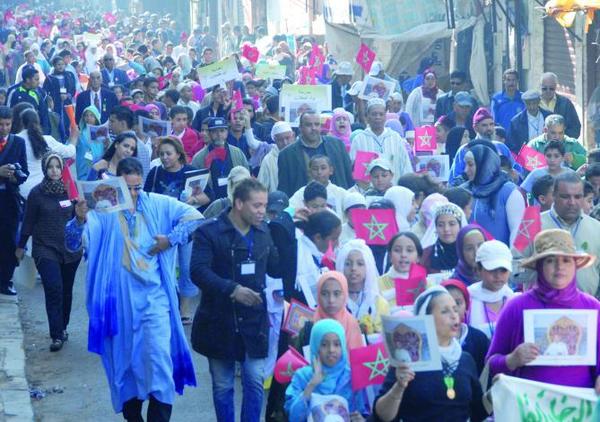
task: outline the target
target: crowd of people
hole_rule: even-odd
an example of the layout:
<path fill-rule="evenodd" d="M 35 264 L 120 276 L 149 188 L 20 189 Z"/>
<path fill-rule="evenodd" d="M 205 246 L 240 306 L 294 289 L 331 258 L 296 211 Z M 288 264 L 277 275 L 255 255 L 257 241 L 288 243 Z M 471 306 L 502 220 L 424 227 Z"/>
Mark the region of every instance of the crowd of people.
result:
<path fill-rule="evenodd" d="M 43 285 L 52 353 L 66 347 L 76 271 L 86 263 L 86 305 L 89 315 L 88 350 L 101 355 L 115 411 L 130 421 L 140 421 L 143 402 L 148 401 L 148 421 L 168 421 L 177 392 L 210 379 L 196 380 L 190 349 L 208 358 L 216 420 L 235 421 L 234 390 L 236 372 L 242 377 L 241 421 L 260 421 L 266 400 L 266 421 L 300 421 L 332 411 L 346 421 L 481 421 L 491 415 L 483 404 L 493 375 L 500 374 L 565 386 L 594 388 L 600 394 L 600 350 L 596 344 L 594 366 L 528 366 L 541 354 L 540 346 L 524 340 L 524 311 L 539 309 L 600 309 L 600 238 L 600 150 L 587 149 L 575 106 L 558 92 L 558 76 L 544 72 L 536 87 L 521 93 L 518 71 L 507 69 L 502 76 L 503 88 L 486 104 L 472 94 L 466 72 L 452 69 L 443 81 L 429 64 L 409 83 L 392 78 L 379 60 L 372 63 L 368 75 L 393 83 L 394 90 L 385 97 L 363 98 L 358 67 L 333 55 L 312 36 L 267 35 L 265 29 L 222 25 L 220 38 L 200 26 L 187 33 L 168 15 L 103 13 L 80 9 L 54 13 L 20 6 L 4 10 L 0 25 L 0 216 L 0 294 L 17 295 L 12 279 L 17 265 L 31 255 Z M 382 341 L 382 316 L 432 316 L 444 369 L 417 373 L 406 362 L 391 368 L 374 394 L 352 388 L 351 350 Z M 282 117 L 280 95 L 283 85 L 302 83 L 316 53 L 326 58 L 312 82 L 331 86 L 331 110 L 305 110 L 294 123 Z M 81 194 L 75 199 L 69 180 L 98 181 L 123 179 L 132 200 L 132 208 L 110 213 L 94 210 Z M 382 246 L 357 237 L 353 210 L 393 210 L 398 230 Z M 233 56 L 242 78 L 203 88 L 198 69 Z M 276 361 L 291 347 L 307 353 L 307 365 L 294 372 L 288 384 L 271 379 Z M 418 267 L 426 270 L 426 283 L 410 306 L 397 303 L 396 286 Z M 290 303 L 313 307 L 314 315 L 296 335 L 281 329 Z M 256 63 L 243 51 L 261 46 L 259 61 L 286 66 L 283 79 L 256 78 Z M 436 148 L 425 153 L 416 148 L 420 128 L 434 127 Z M 208 175 L 206 187 L 189 192 L 185 186 L 189 174 L 199 169 Z M 419 165 L 431 155 L 448 158 L 447 172 L 437 172 Z M 160 136 L 144 130 L 142 120 L 169 122 L 170 133 Z M 540 230 L 534 238 L 524 214 L 536 205 Z M 521 156 L 528 150 L 545 163 L 530 169 Z M 364 153 L 373 153 L 361 178 L 354 167 Z M 341 397 L 347 407 L 325 406 L 323 396 Z"/>

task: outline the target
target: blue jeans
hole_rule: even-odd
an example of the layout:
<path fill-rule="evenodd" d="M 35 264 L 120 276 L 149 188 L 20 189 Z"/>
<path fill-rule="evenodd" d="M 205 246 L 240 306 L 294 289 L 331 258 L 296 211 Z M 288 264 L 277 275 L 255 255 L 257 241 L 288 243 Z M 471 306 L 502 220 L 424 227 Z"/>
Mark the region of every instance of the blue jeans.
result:
<path fill-rule="evenodd" d="M 190 271 L 190 265 L 193 242 L 189 242 L 183 245 L 178 245 L 178 255 L 179 275 L 178 286 L 180 295 L 186 297 L 195 297 L 199 292 L 198 287 L 191 282 Z"/>
<path fill-rule="evenodd" d="M 235 372 L 235 367 L 236 361 L 232 360 L 222 360 L 209 358 L 209 367 L 212 379 L 213 399 L 216 416 L 218 422 L 235 422 L 234 390 Z M 264 367 L 266 362 L 266 358 L 257 359 L 246 356 L 245 362 L 241 362 L 241 376 L 243 392 L 241 415 L 241 422 L 257 422 L 260 420 L 263 398 Z"/>

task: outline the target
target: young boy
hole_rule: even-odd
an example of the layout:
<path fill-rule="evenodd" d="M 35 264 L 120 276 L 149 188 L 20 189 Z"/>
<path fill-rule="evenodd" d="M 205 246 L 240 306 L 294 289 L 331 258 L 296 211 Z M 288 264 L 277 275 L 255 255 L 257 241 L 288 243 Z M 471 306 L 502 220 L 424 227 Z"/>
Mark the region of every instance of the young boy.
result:
<path fill-rule="evenodd" d="M 564 172 L 573 171 L 564 165 L 565 151 L 565 147 L 561 141 L 549 141 L 544 148 L 544 155 L 546 159 L 547 165 L 533 170 L 525 179 L 521 185 L 521 188 L 528 193 L 531 192 L 533 184 L 540 176 L 549 175 L 556 177 Z"/>
<path fill-rule="evenodd" d="M 534 182 L 532 187 L 531 194 L 534 200 L 534 204 L 538 205 L 539 204 L 541 208 L 541 212 L 547 211 L 552 207 L 553 201 L 553 190 L 554 178 L 550 175 L 545 175 L 540 177 Z"/>
<path fill-rule="evenodd" d="M 585 180 L 590 183 L 593 189 L 594 194 L 593 203 L 594 205 L 598 204 L 600 196 L 600 163 L 591 163 L 585 173 Z"/>
<path fill-rule="evenodd" d="M 303 205 L 309 212 L 311 214 L 326 210 L 328 208 L 327 199 L 328 197 L 326 188 L 320 183 L 316 181 L 312 181 L 304 187 L 303 194 Z"/>
<path fill-rule="evenodd" d="M 394 175 L 392 171 L 390 162 L 385 158 L 377 158 L 370 163 L 368 169 L 370 174 L 372 187 L 365 193 L 368 203 L 375 199 L 374 197 L 382 197 L 389 188 L 393 186 Z"/>
<path fill-rule="evenodd" d="M 188 163 L 192 161 L 193 156 L 205 146 L 198 133 L 193 129 L 189 127 L 188 111 L 187 111 L 186 107 L 177 105 L 172 107 L 169 114 L 171 122 L 172 134 L 179 139 L 182 143 L 187 156 Z"/>
<path fill-rule="evenodd" d="M 330 179 L 334 173 L 334 169 L 329 158 L 323 155 L 314 155 L 309 161 L 309 175 L 312 180 L 318 182 L 326 188 L 327 196 L 327 204 L 338 216 L 341 220 L 343 217 L 343 202 L 344 198 L 347 194 L 346 190 L 330 182 Z M 302 199 L 306 186 L 298 190 L 290 199 L 290 205 L 296 208 L 302 205 Z"/>
<path fill-rule="evenodd" d="M 595 187 L 588 181 L 584 181 L 584 194 L 582 206 L 582 210 L 584 214 L 589 215 L 594 207 Z"/>

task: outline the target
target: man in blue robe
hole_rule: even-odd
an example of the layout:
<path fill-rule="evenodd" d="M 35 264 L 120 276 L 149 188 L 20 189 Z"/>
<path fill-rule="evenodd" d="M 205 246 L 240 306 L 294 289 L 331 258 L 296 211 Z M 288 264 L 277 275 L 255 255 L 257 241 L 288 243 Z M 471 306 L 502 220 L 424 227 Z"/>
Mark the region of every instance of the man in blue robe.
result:
<path fill-rule="evenodd" d="M 65 240 L 68 250 L 79 250 L 85 240 L 88 263 L 87 282 L 87 306 L 89 317 L 88 350 L 101 356 L 108 380 L 114 412 L 122 412 L 127 421 L 142 421 L 141 411 L 144 400 L 149 400 L 148 421 L 169 421 L 176 390 L 181 395 L 185 385 L 196 385 L 192 361 L 181 322 L 177 299 L 175 271 L 176 245 L 188 242 L 189 236 L 199 224 L 202 216 L 195 208 L 167 196 L 143 192 L 142 166 L 134 157 L 120 161 L 116 174 L 124 178 L 132 197 L 133 209 L 110 213 L 90 212 L 85 201 L 80 199 L 76 206 L 76 216 L 66 225 Z"/>

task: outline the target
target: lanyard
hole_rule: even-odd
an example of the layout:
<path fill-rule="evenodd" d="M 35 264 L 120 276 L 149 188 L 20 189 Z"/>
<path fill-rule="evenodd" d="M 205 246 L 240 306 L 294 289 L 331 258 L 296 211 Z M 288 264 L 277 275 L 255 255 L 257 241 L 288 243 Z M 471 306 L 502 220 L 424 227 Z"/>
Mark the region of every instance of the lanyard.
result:
<path fill-rule="evenodd" d="M 490 337 L 493 337 L 495 330 L 495 323 L 492 323 L 491 320 L 488 310 L 486 302 L 482 302 L 483 304 L 485 314 L 486 318 L 486 322 L 490 331 Z M 503 309 L 506 302 L 506 297 L 503 297 L 502 302 L 500 309 L 497 313 L 498 314 Z"/>
<path fill-rule="evenodd" d="M 248 259 L 252 259 L 252 253 L 254 242 L 254 228 L 251 226 L 248 232 L 245 236 L 242 236 L 243 239 L 247 246 L 248 250 Z"/>
<path fill-rule="evenodd" d="M 566 230 L 560 222 L 555 216 L 552 210 L 549 214 L 556 226 L 561 229 Z M 573 238 L 575 238 L 577 232 L 582 219 L 581 216 L 575 226 L 574 230 L 568 229 L 571 233 Z"/>

